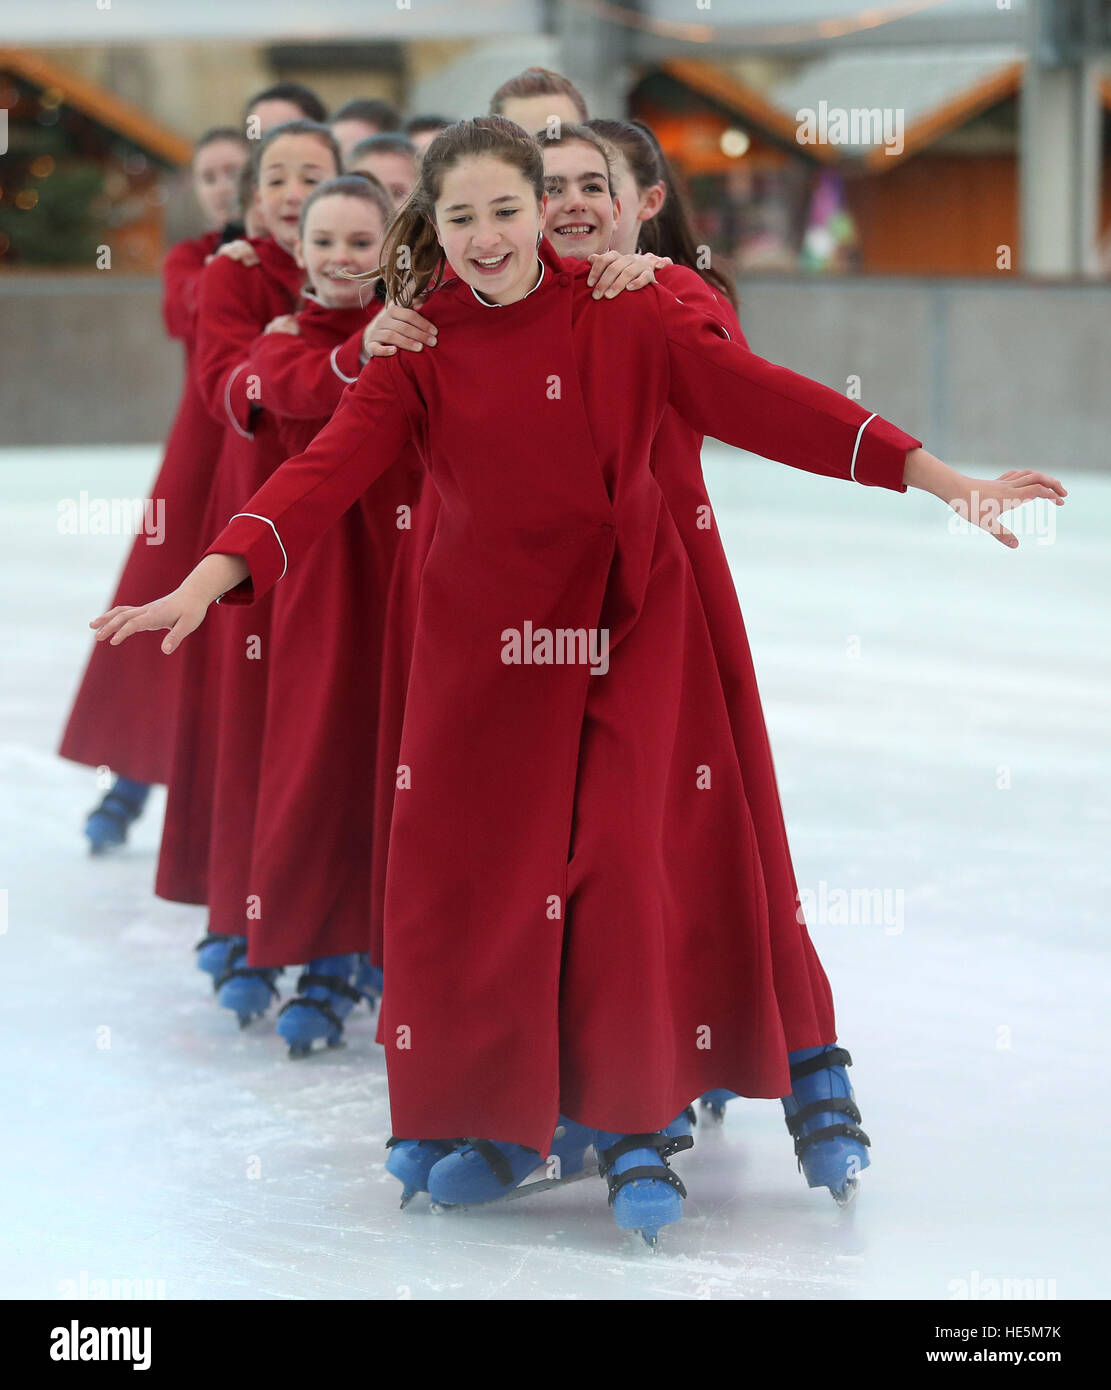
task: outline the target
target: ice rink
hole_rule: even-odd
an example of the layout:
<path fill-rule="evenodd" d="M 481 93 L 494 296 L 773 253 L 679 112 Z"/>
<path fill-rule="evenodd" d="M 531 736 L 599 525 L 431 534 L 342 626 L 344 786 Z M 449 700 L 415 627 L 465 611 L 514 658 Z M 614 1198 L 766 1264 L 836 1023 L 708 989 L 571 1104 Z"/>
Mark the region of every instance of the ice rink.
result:
<path fill-rule="evenodd" d="M 615 1227 L 598 1178 L 492 1210 L 435 1215 L 419 1197 L 405 1213 L 383 1164 L 389 1127 L 384 1057 L 365 1009 L 350 1021 L 346 1048 L 292 1064 L 268 1021 L 241 1033 L 192 961 L 205 913 L 154 899 L 151 889 L 163 798 L 159 792 L 122 853 L 98 862 L 86 857 L 81 820 L 97 797 L 92 773 L 53 754 L 90 642 L 87 622 L 107 604 L 129 537 L 59 533 L 61 499 L 146 496 L 159 451 L 136 447 L 1 451 L 0 887 L 8 891 L 0 948 L 3 1012 L 0 1052 L 0 1296 L 80 1296 L 104 1281 L 170 1298 L 820 1299 L 985 1297 L 995 1287 L 1060 1299 L 1108 1295 L 1107 924 L 1111 768 L 1108 755 L 1111 478 L 1072 470 L 1068 458 L 1015 461 L 1059 475 L 1071 494 L 1063 509 L 1039 502 L 1016 518 L 1017 553 L 961 525 L 937 500 L 822 480 L 712 445 L 705 466 L 753 644 L 807 920 L 830 979 L 873 1157 L 857 1204 L 843 1212 L 799 1176 L 777 1101 L 735 1100 L 721 1128 L 700 1123 L 694 1150 L 673 1160 L 690 1193 L 681 1225 L 664 1229 L 658 1255 Z M 841 912 L 841 894 L 858 889 L 884 912 Z"/>

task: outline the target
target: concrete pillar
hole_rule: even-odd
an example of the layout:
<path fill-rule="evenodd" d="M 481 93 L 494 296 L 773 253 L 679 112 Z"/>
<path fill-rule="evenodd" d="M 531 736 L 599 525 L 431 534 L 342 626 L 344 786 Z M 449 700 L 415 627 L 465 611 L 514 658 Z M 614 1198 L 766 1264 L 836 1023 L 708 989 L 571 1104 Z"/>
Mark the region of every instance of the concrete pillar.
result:
<path fill-rule="evenodd" d="M 1048 0 L 1033 0 L 1031 42 L 1020 102 L 1020 188 L 1022 241 L 1021 268 L 1027 274 L 1058 276 L 1094 275 L 1100 273 L 1097 253 L 1101 156 L 1101 114 L 1098 70 L 1094 58 L 1079 52 L 1060 53 L 1048 39 Z"/>
<path fill-rule="evenodd" d="M 591 117 L 622 118 L 626 115 L 626 96 L 632 84 L 631 62 L 633 30 L 575 6 L 561 5 L 555 13 L 554 22 L 559 44 L 558 70 L 573 81 L 584 94 Z M 637 5 L 624 0 L 623 8 L 632 12 Z"/>

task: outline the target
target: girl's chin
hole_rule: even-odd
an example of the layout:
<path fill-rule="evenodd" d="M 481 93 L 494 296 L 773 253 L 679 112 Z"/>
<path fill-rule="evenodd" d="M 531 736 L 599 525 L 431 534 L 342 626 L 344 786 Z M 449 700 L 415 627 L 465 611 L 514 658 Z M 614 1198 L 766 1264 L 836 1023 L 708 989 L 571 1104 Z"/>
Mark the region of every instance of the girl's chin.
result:
<path fill-rule="evenodd" d="M 325 307 L 338 309 L 343 308 L 358 307 L 362 301 L 360 297 L 360 288 L 366 291 L 366 286 L 357 284 L 349 287 L 339 288 L 332 281 L 327 281 L 320 285 L 314 285 L 314 292 L 320 301 Z"/>

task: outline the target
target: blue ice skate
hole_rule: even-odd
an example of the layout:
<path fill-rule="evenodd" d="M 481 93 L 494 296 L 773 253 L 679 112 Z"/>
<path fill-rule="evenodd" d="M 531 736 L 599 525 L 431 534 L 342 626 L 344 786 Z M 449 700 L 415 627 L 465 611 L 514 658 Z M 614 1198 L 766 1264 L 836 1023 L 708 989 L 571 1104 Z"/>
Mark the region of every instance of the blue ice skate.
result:
<path fill-rule="evenodd" d="M 354 953 L 311 960 L 297 982 L 297 994 L 282 1006 L 277 1019 L 277 1032 L 288 1044 L 290 1058 L 307 1057 L 315 1041 L 323 1040 L 330 1049 L 341 1045 L 344 1019 L 364 999 L 356 984 L 359 957 Z"/>
<path fill-rule="evenodd" d="M 227 967 L 229 952 L 235 942 L 244 938 L 209 933 L 195 945 L 197 967 L 213 978 L 214 990 L 216 980 L 222 975 Z"/>
<path fill-rule="evenodd" d="M 593 1130 L 560 1116 L 554 1135 L 549 1159 L 545 1159 L 535 1150 L 517 1144 L 469 1138 L 434 1165 L 428 1177 L 428 1192 L 433 1204 L 444 1208 L 488 1203 L 543 1191 L 594 1171 L 587 1161 L 596 1136 Z M 526 1180 L 541 1167 L 547 1170 L 547 1177 L 526 1184 Z"/>
<path fill-rule="evenodd" d="M 403 1210 L 416 1194 L 428 1190 L 428 1177 L 434 1165 L 457 1147 L 461 1140 L 407 1140 L 392 1137 L 387 1143 L 390 1153 L 385 1165 L 388 1172 L 402 1183 L 403 1189 L 400 1205 Z"/>
<path fill-rule="evenodd" d="M 381 1002 L 384 984 L 383 969 L 371 964 L 368 954 L 360 954 L 358 958 L 359 964 L 354 985 L 366 1002 L 373 1013 Z"/>
<path fill-rule="evenodd" d="M 724 1120 L 726 1103 L 733 1099 L 738 1098 L 736 1093 L 726 1089 L 713 1089 L 703 1094 L 700 1098 L 700 1105 L 703 1110 L 709 1112 L 709 1118 L 719 1123 Z"/>
<path fill-rule="evenodd" d="M 89 841 L 91 855 L 100 855 L 112 848 L 122 846 L 126 841 L 129 828 L 142 812 L 150 791 L 149 785 L 117 775 L 111 788 L 107 791 L 99 804 L 87 817 L 84 832 Z"/>
<path fill-rule="evenodd" d="M 867 1151 L 871 1140 L 859 1126 L 861 1115 L 856 1105 L 846 1069 L 853 1062 L 848 1051 L 833 1044 L 794 1051 L 787 1056 L 791 1068 L 792 1094 L 782 1100 L 787 1127 L 793 1138 L 799 1165 L 810 1187 L 828 1187 L 838 1205 L 845 1205 L 857 1196 L 857 1174 L 871 1163 Z"/>
<path fill-rule="evenodd" d="M 218 1004 L 237 1013 L 240 1028 L 245 1028 L 256 1018 L 265 1013 L 272 999 L 280 997 L 274 982 L 282 968 L 265 968 L 249 967 L 243 964 L 247 951 L 247 937 L 231 937 L 223 972 L 216 978 L 215 985 Z"/>
<path fill-rule="evenodd" d="M 609 1201 L 619 1228 L 639 1230 L 646 1244 L 655 1251 L 660 1227 L 680 1220 L 686 1189 L 677 1175 L 670 1170 L 666 1159 L 693 1146 L 688 1111 L 684 1112 L 661 1132 L 628 1135 L 598 1132 L 596 1142 L 601 1174 L 605 1177 L 609 1188 Z"/>

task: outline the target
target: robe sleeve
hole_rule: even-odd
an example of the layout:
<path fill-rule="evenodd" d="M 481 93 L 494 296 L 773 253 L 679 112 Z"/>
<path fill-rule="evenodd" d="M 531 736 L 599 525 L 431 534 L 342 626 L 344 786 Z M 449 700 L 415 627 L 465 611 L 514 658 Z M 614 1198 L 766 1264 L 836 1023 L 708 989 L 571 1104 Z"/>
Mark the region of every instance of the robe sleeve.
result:
<path fill-rule="evenodd" d="M 921 441 L 836 391 L 761 358 L 725 337 L 721 326 L 662 289 L 655 295 L 662 317 L 670 374 L 668 400 L 680 416 L 699 431 L 767 458 L 809 472 L 900 492 L 907 490 L 903 477 L 907 452 L 921 446 Z"/>
<path fill-rule="evenodd" d="M 228 379 L 228 409 L 232 417 L 246 428 L 251 404 L 258 405 L 279 417 L 298 419 L 322 419 L 330 417 L 337 407 L 345 389 L 358 379 L 362 329 L 335 347 L 310 346 L 299 336 L 283 333 L 264 334 L 256 338 L 248 353 L 245 368 Z"/>
<path fill-rule="evenodd" d="M 163 290 L 163 319 L 168 336 L 191 343 L 196 330 L 199 286 L 204 266 L 204 242 L 188 240 L 180 243 L 169 251 L 164 261 L 162 270 Z"/>
<path fill-rule="evenodd" d="M 251 576 L 221 597 L 223 602 L 248 604 L 263 596 L 399 457 L 415 435 L 401 392 L 406 382 L 395 358 L 378 360 L 345 390 L 334 416 L 304 452 L 284 462 L 242 507 L 204 553 L 243 557 Z"/>
<path fill-rule="evenodd" d="M 231 395 L 238 378 L 245 375 L 248 352 L 266 317 L 257 293 L 262 289 L 262 272 L 258 266 L 245 266 L 226 256 L 216 256 L 203 271 L 200 281 L 195 376 L 205 406 L 214 419 L 244 434 L 248 433 L 249 409 L 244 410 L 244 400 L 233 406 Z"/>
<path fill-rule="evenodd" d="M 732 341 L 747 349 L 748 344 L 732 305 L 723 293 L 715 289 L 695 271 L 687 267 L 666 267 L 657 272 L 657 281 L 663 290 L 669 291 L 682 303 L 701 312 L 715 321 L 725 330 Z"/>

